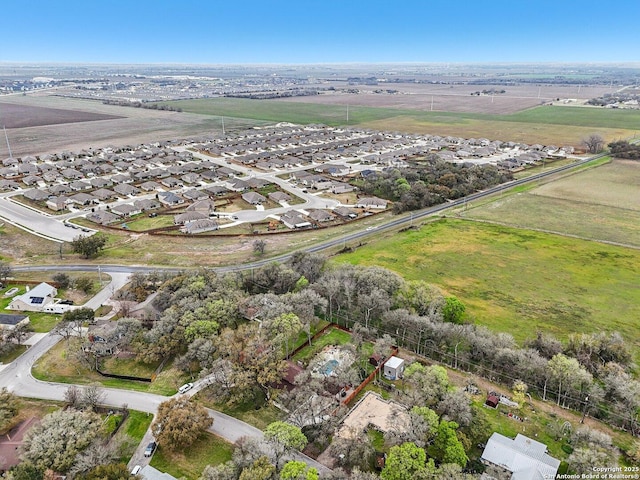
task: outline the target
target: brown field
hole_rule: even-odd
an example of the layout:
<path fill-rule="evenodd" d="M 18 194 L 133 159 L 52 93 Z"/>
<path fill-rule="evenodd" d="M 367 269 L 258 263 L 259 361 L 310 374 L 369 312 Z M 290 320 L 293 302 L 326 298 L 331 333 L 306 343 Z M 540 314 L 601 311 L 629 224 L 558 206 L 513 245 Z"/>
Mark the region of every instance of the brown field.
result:
<path fill-rule="evenodd" d="M 325 93 L 315 96 L 286 98 L 282 100 L 289 102 L 312 103 L 328 105 L 343 105 L 439 111 L 499 114 L 508 114 L 561 99 L 557 104 L 562 104 L 565 99 L 575 100 L 571 105 L 578 105 L 591 98 L 597 97 L 610 91 L 609 87 L 601 86 L 581 86 L 579 91 L 576 85 L 523 85 L 503 86 L 479 85 L 411 84 L 381 83 L 377 86 L 359 85 L 348 86 L 360 90 L 360 94 L 334 93 Z M 473 92 L 492 89 L 505 90 L 505 94 L 472 96 Z M 398 93 L 375 93 L 376 90 L 383 91 L 388 90 L 397 90 Z"/>
<path fill-rule="evenodd" d="M 65 150 L 76 151 L 92 147 L 97 148 L 112 145 L 121 146 L 191 137 L 221 131 L 220 119 L 216 117 L 185 113 L 106 105 L 98 101 L 65 98 L 43 94 L 34 94 L 3 99 L 2 109 L 9 104 L 14 109 L 28 110 L 34 108 L 38 109 L 33 111 L 66 110 L 71 115 L 100 116 L 111 119 L 24 127 L 7 129 L 12 152 L 15 157 L 61 152 Z M 9 156 L 4 140 L 0 145 L 0 157 Z M 225 119 L 225 127 L 229 130 L 234 129 L 234 119 Z"/>
<path fill-rule="evenodd" d="M 107 115 L 84 111 L 42 107 L 31 105 L 21 105 L 9 103 L 0 103 L 0 123 L 8 129 L 30 127 L 75 123 L 117 119 L 122 117 L 114 115 Z"/>

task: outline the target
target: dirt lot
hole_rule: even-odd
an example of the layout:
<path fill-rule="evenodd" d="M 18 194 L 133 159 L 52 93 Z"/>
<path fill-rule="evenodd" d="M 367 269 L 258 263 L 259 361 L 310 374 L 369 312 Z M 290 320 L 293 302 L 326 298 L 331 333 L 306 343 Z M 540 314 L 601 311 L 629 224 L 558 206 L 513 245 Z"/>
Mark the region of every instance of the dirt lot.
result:
<path fill-rule="evenodd" d="M 567 99 L 571 99 L 570 104 L 576 105 L 610 91 L 609 87 L 600 86 L 550 85 L 523 85 L 505 86 L 475 85 L 387 84 L 382 83 L 377 86 L 356 85 L 348 87 L 361 91 L 357 94 L 337 93 L 328 93 L 316 96 L 287 98 L 283 100 L 289 102 L 313 103 L 329 105 L 345 105 L 441 111 L 499 114 L 508 114 L 560 99 L 559 105 Z M 504 94 L 474 96 L 470 93 L 494 88 L 499 91 L 505 89 Z M 382 92 L 388 89 L 399 93 L 375 93 L 376 90 Z"/>

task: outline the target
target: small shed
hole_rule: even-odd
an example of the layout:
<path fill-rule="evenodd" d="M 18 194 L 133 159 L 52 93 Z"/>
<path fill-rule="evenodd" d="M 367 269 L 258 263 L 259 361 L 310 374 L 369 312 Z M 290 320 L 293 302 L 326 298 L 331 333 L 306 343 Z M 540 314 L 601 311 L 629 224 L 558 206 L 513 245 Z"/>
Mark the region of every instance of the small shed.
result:
<path fill-rule="evenodd" d="M 385 362 L 384 367 L 384 375 L 386 379 L 392 380 L 396 380 L 402 378 L 405 366 L 405 360 L 395 356 L 392 356 Z"/>
<path fill-rule="evenodd" d="M 488 396 L 485 402 L 485 405 L 492 408 L 497 408 L 497 407 L 499 403 L 499 398 L 495 395 L 488 395 Z"/>

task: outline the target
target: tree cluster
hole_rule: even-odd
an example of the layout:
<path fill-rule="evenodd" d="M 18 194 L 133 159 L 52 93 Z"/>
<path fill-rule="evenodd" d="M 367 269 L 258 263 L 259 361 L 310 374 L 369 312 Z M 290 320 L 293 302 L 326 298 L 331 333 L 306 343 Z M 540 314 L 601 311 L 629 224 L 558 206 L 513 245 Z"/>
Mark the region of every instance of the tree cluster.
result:
<path fill-rule="evenodd" d="M 405 168 L 387 169 L 374 177 L 364 179 L 361 189 L 364 193 L 378 196 L 394 202 L 394 211 L 398 213 L 420 209 L 442 203 L 448 200 L 460 198 L 470 194 L 505 182 L 512 179 L 511 174 L 491 165 L 473 166 L 466 166 L 441 160 L 437 155 L 430 155 L 411 168 Z"/>
<path fill-rule="evenodd" d="M 617 158 L 631 159 L 636 160 L 640 159 L 640 144 L 635 143 L 631 143 L 627 141 L 617 141 L 608 144 L 608 146 L 612 155 Z"/>

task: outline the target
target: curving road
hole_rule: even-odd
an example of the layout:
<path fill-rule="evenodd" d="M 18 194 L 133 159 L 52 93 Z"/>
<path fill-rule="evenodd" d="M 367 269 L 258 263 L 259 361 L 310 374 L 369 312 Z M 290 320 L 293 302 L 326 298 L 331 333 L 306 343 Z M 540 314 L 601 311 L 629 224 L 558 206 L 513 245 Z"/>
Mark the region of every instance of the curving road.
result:
<path fill-rule="evenodd" d="M 32 367 L 38 359 L 62 340 L 61 336 L 50 332 L 10 364 L 0 371 L 0 388 L 5 388 L 19 396 L 50 400 L 64 401 L 65 392 L 71 384 L 56 383 L 38 380 L 31 373 Z M 110 388 L 103 388 L 104 396 L 102 404 L 119 408 L 125 404 L 131 409 L 155 415 L 159 405 L 170 397 L 150 393 Z M 207 409 L 214 421 L 209 431 L 232 443 L 245 436 L 263 439 L 263 432 L 247 423 L 218 411 Z M 113 280 L 85 305 L 97 308 L 127 282 L 130 275 L 121 271 L 108 271 Z M 330 471 L 327 467 L 299 452 L 292 457 L 306 463 L 324 474 Z M 142 452 L 150 437 L 148 432 L 130 463 L 135 464 L 148 463 L 149 459 L 142 456 Z M 196 382 L 189 395 L 193 395 L 207 386 L 209 379 L 205 378 Z"/>

